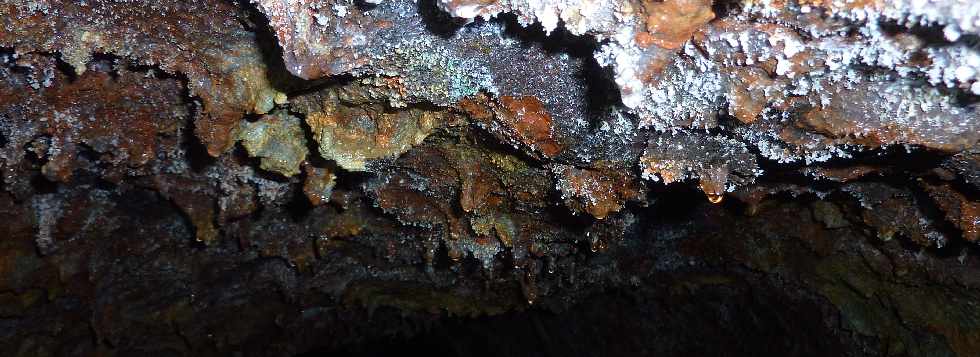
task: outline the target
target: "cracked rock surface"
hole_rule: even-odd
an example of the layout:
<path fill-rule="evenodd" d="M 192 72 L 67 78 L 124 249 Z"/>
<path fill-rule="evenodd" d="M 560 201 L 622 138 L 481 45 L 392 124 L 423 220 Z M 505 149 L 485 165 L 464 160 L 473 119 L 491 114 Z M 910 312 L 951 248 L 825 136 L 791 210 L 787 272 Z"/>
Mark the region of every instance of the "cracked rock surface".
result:
<path fill-rule="evenodd" d="M 980 356 L 980 162 L 980 4 L 963 0 L 828 1 L 812 0 L 238 0 L 0 0 L 0 304 L 0 350 L 16 356 L 238 355 L 257 356 L 381 355 L 414 352 L 448 355 L 603 355 Z"/>

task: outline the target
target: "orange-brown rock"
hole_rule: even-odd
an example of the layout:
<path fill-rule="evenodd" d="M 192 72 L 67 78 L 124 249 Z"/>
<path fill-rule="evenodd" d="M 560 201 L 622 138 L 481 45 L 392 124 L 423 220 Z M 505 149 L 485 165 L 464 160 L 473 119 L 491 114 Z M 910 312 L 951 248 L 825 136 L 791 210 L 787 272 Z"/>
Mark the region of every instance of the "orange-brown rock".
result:
<path fill-rule="evenodd" d="M 937 184 L 930 184 L 923 181 L 922 186 L 929 194 L 940 209 L 945 212 L 946 219 L 961 230 L 963 238 L 969 241 L 974 242 L 980 239 L 980 201 L 972 200 L 956 190 L 952 185 L 947 183 Z"/>
<path fill-rule="evenodd" d="M 503 96 L 499 98 L 500 107 L 496 116 L 511 138 L 522 144 L 527 146 L 547 157 L 553 157 L 561 151 L 561 146 L 554 138 L 552 134 L 552 117 L 543 104 L 538 98 L 529 96 L 519 97 Z"/>
<path fill-rule="evenodd" d="M 238 9 L 230 3 L 209 1 L 135 1 L 123 2 L 101 1 L 43 1 L 36 5 L 7 2 L 0 4 L 0 16 L 8 20 L 0 29 L 0 46 L 14 47 L 23 52 L 60 52 L 64 60 L 79 74 L 83 74 L 94 53 L 106 53 L 147 65 L 154 65 L 169 73 L 186 75 L 189 93 L 200 98 L 204 104 L 194 130 L 213 157 L 230 149 L 234 142 L 234 131 L 241 116 L 247 112 L 264 113 L 272 108 L 278 91 L 271 87 L 262 55 L 255 41 L 255 35 L 247 30 L 239 19 Z"/>
<path fill-rule="evenodd" d="M 582 169 L 567 165 L 555 165 L 552 169 L 557 181 L 557 186 L 567 206 L 573 210 L 579 212 L 584 211 L 599 219 L 604 219 L 610 214 L 620 211 L 627 201 L 641 200 L 646 192 L 637 178 L 619 171 L 607 170 Z"/>
<path fill-rule="evenodd" d="M 641 32 L 636 35 L 637 44 L 644 47 L 653 45 L 667 49 L 678 49 L 703 25 L 714 19 L 715 15 L 711 7 L 713 2 L 709 0 L 644 0 L 642 4 L 645 14 L 645 26 L 646 32 Z"/>
<path fill-rule="evenodd" d="M 771 98 L 767 94 L 767 90 L 773 83 L 768 74 L 763 70 L 751 67 L 737 67 L 730 70 L 734 82 L 729 88 L 729 110 L 732 115 L 741 122 L 745 124 L 749 124 L 757 120 L 758 118 L 766 108 Z"/>
<path fill-rule="evenodd" d="M 219 233 L 218 229 L 215 225 L 215 221 L 217 217 L 214 199 L 191 192 L 183 190 L 175 190 L 169 194 L 170 199 L 183 211 L 195 229 L 195 239 L 207 245 L 211 245 L 215 243 L 219 237 Z M 190 183 L 185 187 L 191 187 Z"/>
<path fill-rule="evenodd" d="M 22 63 L 40 72 L 51 71 L 48 87 L 35 90 L 20 90 L 0 84 L 0 115 L 7 124 L 34 128 L 39 134 L 31 144 L 37 156 L 45 161 L 41 171 L 52 181 L 68 182 L 79 164 L 78 157 L 80 152 L 90 149 L 102 157 L 113 171 L 114 180 L 125 173 L 147 172 L 147 164 L 157 158 L 159 144 L 172 140 L 180 125 L 181 120 L 189 115 L 180 94 L 180 82 L 168 79 L 145 78 L 144 74 L 121 68 L 114 74 L 92 70 L 85 72 L 73 79 L 66 74 L 54 69 L 54 65 L 30 54 L 22 57 Z M 7 165 L 16 164 L 8 160 Z"/>
<path fill-rule="evenodd" d="M 316 167 L 306 163 L 303 167 L 306 175 L 303 187 L 303 192 L 312 205 L 317 206 L 321 205 L 329 201 L 332 195 L 332 191 L 336 184 L 336 177 L 329 169 L 325 168 Z"/>

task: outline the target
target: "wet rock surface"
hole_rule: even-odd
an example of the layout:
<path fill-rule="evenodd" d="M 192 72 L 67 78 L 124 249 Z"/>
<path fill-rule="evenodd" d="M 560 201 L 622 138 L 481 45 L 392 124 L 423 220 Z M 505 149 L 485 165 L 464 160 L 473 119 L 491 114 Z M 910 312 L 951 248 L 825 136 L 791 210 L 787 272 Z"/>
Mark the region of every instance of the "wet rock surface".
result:
<path fill-rule="evenodd" d="M 418 352 L 452 355 L 603 355 L 974 356 L 980 354 L 980 112 L 979 5 L 953 0 L 895 1 L 536 1 L 278 0 L 113 1 L 0 0 L 0 308 L 0 350 L 15 355 L 371 355 Z"/>

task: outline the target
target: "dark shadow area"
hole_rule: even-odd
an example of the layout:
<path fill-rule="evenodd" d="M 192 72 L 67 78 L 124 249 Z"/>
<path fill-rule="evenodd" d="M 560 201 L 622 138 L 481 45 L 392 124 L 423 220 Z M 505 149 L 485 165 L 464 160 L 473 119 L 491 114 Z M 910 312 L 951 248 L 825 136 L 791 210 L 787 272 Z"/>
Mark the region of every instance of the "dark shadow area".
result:
<path fill-rule="evenodd" d="M 466 20 L 453 17 L 444 11 L 441 10 L 437 7 L 436 0 L 418 0 L 419 15 L 422 17 L 422 22 L 428 31 L 443 38 L 447 39 L 453 36 L 462 28 L 467 24 Z"/>
<path fill-rule="evenodd" d="M 297 355 L 302 357 L 420 355 L 480 357 L 485 356 L 816 356 L 841 355 L 846 349 L 837 342 L 836 332 L 825 324 L 822 307 L 813 301 L 764 282 L 735 279 L 726 283 L 693 287 L 688 282 L 706 278 L 701 273 L 679 270 L 638 281 L 630 288 L 614 288 L 596 293 L 557 313 L 546 307 L 511 312 L 492 317 L 466 318 L 444 316 L 421 327 L 416 334 L 407 336 L 399 334 L 373 338 L 336 349 L 317 350 Z M 707 204 L 694 189 L 673 187 L 661 195 L 657 205 L 643 210 L 642 224 L 631 235 L 631 249 L 649 249 L 656 239 L 643 237 L 655 234 L 657 226 L 682 223 L 704 213 Z"/>

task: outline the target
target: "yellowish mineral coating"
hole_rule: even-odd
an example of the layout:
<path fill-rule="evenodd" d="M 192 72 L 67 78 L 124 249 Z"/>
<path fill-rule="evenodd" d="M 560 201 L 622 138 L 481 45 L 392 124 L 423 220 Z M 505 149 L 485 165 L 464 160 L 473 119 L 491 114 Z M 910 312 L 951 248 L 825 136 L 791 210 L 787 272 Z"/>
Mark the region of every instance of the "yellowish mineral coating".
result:
<path fill-rule="evenodd" d="M 314 139 L 318 142 L 320 154 L 325 158 L 333 160 L 342 168 L 352 171 L 366 171 L 367 162 L 374 159 L 380 159 L 397 156 L 407 151 L 412 147 L 422 142 L 432 131 L 443 124 L 442 113 L 415 109 L 395 110 L 385 110 L 381 105 L 373 105 L 358 107 L 349 107 L 326 102 L 323 111 L 309 114 L 306 120 L 314 135 Z"/>
<path fill-rule="evenodd" d="M 226 95 L 237 102 L 252 106 L 244 108 L 249 112 L 260 114 L 266 114 L 272 111 L 276 104 L 281 104 L 285 102 L 286 95 L 273 88 L 266 73 L 268 69 L 262 64 L 261 55 L 255 48 L 242 48 L 235 50 L 236 56 L 230 56 L 224 59 L 219 63 L 219 67 L 223 73 L 229 73 L 234 80 L 233 85 L 234 91 L 229 91 Z"/>
<path fill-rule="evenodd" d="M 265 170 L 276 172 L 288 177 L 299 174 L 300 166 L 304 161 L 308 153 L 306 140 L 299 119 L 284 113 L 276 113 L 264 116 L 259 121 L 243 123 L 238 137 L 250 156 L 260 158 L 260 167 Z"/>
<path fill-rule="evenodd" d="M 487 215 L 477 214 L 473 215 L 470 219 L 470 224 L 473 231 L 478 235 L 491 237 L 496 236 L 505 247 L 511 248 L 517 232 L 517 229 L 512 219 L 505 213 L 499 212 L 495 212 Z"/>

